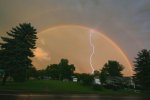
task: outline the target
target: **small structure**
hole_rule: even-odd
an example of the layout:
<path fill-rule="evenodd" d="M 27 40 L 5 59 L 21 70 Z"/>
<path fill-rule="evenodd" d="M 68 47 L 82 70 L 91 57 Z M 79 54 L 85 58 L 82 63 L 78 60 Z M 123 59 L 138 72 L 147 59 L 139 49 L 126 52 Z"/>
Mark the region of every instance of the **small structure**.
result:
<path fill-rule="evenodd" d="M 73 80 L 73 82 L 77 82 L 78 80 L 78 78 L 74 77 Z"/>
<path fill-rule="evenodd" d="M 76 76 L 72 76 L 72 81 L 74 82 L 78 82 L 78 78 Z"/>
<path fill-rule="evenodd" d="M 94 84 L 101 85 L 100 79 L 98 77 L 94 77 Z"/>

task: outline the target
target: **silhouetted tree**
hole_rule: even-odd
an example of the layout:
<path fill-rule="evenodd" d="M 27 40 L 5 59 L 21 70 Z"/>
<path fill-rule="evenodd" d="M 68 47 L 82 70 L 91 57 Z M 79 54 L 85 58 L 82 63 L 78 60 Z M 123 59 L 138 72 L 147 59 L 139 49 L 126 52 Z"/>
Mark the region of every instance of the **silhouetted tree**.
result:
<path fill-rule="evenodd" d="M 93 74 L 95 76 L 99 76 L 100 74 L 101 73 L 97 70 L 95 70 Z"/>
<path fill-rule="evenodd" d="M 58 64 L 52 64 L 48 66 L 47 65 L 46 72 L 47 76 L 49 76 L 54 79 L 59 79 L 60 80 L 67 79 L 71 79 L 73 74 L 75 70 L 75 66 L 72 64 L 69 65 L 68 62 L 70 62 L 66 59 L 61 59 L 60 63 Z"/>
<path fill-rule="evenodd" d="M 48 65 L 45 71 L 46 71 L 46 75 L 51 77 L 53 79 L 59 79 L 59 73 L 60 75 L 59 70 L 60 70 L 58 64 L 50 64 L 52 65 Z"/>
<path fill-rule="evenodd" d="M 4 42 L 0 44 L 1 48 L 0 53 L 0 62 L 3 62 L 1 63 L 0 64 L 1 68 L 5 71 L 5 74 L 3 79 L 3 83 L 4 85 L 7 78 L 9 75 L 12 76 L 15 81 L 25 81 L 27 77 L 27 69 L 32 65 L 30 57 L 33 57 L 34 55 L 32 49 L 35 49 L 35 45 L 37 37 L 36 36 L 37 33 L 35 28 L 30 25 L 32 24 L 28 23 L 22 23 L 24 24 L 19 24 L 19 26 L 17 26 L 8 32 L 7 33 L 8 37 L 1 37 L 3 41 Z"/>
<path fill-rule="evenodd" d="M 123 66 L 120 64 L 118 63 L 120 62 L 114 61 L 110 61 L 112 60 L 108 61 L 109 62 L 105 64 L 101 71 L 100 76 L 101 81 L 103 84 L 106 80 L 108 76 L 115 77 L 122 77 L 122 75 L 121 71 L 123 70 Z"/>
<path fill-rule="evenodd" d="M 61 60 L 58 66 L 59 66 L 59 79 L 61 80 L 66 78 L 67 79 L 71 79 L 71 75 L 72 77 L 74 70 L 75 72 L 75 68 L 73 64 L 69 65 L 68 62 L 70 62 L 66 59 L 61 59 Z"/>
<path fill-rule="evenodd" d="M 100 73 L 100 80 L 102 84 L 105 83 L 108 76 L 108 72 L 106 67 L 103 67 Z"/>
<path fill-rule="evenodd" d="M 150 50 L 142 49 L 144 50 L 140 50 L 142 51 L 138 52 L 136 59 L 135 57 L 134 65 L 135 67 L 134 71 L 136 72 L 135 76 L 137 84 L 141 85 L 143 88 L 150 88 Z"/>

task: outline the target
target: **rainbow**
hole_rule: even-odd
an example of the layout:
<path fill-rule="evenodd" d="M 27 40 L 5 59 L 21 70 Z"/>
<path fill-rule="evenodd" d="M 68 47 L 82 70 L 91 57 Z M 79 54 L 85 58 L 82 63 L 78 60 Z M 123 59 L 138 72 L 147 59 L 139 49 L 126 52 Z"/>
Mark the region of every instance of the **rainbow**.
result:
<path fill-rule="evenodd" d="M 122 55 L 126 62 L 127 62 L 128 66 L 125 67 L 127 67 L 131 70 L 129 71 L 132 71 L 132 65 L 130 61 L 129 60 L 128 56 L 127 55 L 117 44 L 118 43 L 116 43 L 107 36 L 104 34 L 94 29 L 87 27 L 79 25 L 74 25 L 68 24 L 70 25 L 62 25 L 52 26 L 47 28 L 42 31 L 41 31 L 37 34 L 40 34 L 48 31 L 55 30 L 59 28 L 74 27 L 75 27 L 88 30 L 90 31 L 91 30 L 95 33 L 99 33 L 97 34 L 106 40 L 117 49 L 118 52 Z M 132 73 L 134 72 L 130 72 Z"/>

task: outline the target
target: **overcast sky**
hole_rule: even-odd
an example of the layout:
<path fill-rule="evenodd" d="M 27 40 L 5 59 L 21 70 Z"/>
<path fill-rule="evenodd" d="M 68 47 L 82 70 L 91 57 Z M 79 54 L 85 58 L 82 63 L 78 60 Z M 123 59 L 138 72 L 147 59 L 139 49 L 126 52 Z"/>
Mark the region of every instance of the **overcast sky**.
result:
<path fill-rule="evenodd" d="M 30 22 L 37 28 L 39 32 L 53 26 L 66 25 L 72 24 L 75 25 L 79 25 L 91 28 L 103 33 L 107 36 L 112 39 L 112 41 L 116 42 L 119 47 L 123 49 L 126 54 L 128 55 L 130 60 L 133 60 L 139 50 L 144 49 L 142 48 L 150 49 L 150 0 L 0 0 L 0 35 L 4 34 L 14 26 L 18 25 L 18 23 L 26 22 Z"/>

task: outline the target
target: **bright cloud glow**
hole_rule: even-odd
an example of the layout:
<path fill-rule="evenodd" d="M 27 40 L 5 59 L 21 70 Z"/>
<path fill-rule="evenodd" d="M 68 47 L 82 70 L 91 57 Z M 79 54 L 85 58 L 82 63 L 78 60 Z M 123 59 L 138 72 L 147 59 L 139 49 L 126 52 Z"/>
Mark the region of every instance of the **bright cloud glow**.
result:
<path fill-rule="evenodd" d="M 35 58 L 41 61 L 42 60 L 48 60 L 48 62 L 51 58 L 48 52 L 45 51 L 41 48 L 37 47 L 34 52 L 35 56 Z"/>

